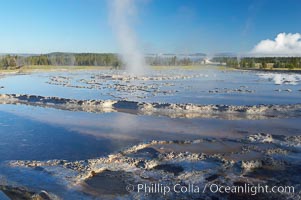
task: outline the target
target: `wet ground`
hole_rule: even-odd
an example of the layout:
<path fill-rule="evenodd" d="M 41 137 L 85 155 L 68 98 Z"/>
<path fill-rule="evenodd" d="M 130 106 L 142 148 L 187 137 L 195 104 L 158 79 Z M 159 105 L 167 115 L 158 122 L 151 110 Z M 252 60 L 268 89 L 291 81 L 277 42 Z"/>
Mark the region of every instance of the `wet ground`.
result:
<path fill-rule="evenodd" d="M 132 199 L 169 198 L 189 199 L 194 198 L 221 198 L 220 194 L 207 193 L 203 194 L 181 194 L 169 193 L 166 197 L 159 194 L 141 194 L 135 189 L 129 192 L 125 189 L 129 184 L 135 187 L 137 183 L 172 185 L 178 183 L 189 185 L 193 183 L 201 188 L 206 184 L 244 184 L 293 185 L 300 192 L 298 172 L 300 168 L 300 156 L 301 110 L 299 106 L 301 97 L 300 75 L 288 74 L 277 74 L 240 71 L 222 71 L 217 68 L 208 68 L 197 70 L 169 70 L 157 71 L 150 75 L 139 77 L 127 75 L 120 71 L 95 71 L 42 73 L 7 76 L 0 78 L 0 161 L 0 191 L 13 199 L 23 196 L 25 200 L 34 195 L 52 199 L 89 199 L 102 198 L 113 199 L 120 197 Z M 274 199 L 300 199 L 300 193 L 291 194 L 284 194 L 268 197 Z M 242 196 L 230 194 L 224 198 L 247 198 L 250 193 Z M 255 198 L 269 198 L 263 194 Z"/>
<path fill-rule="evenodd" d="M 171 70 L 158 70 L 148 75 L 136 77 L 127 75 L 122 71 L 111 71 L 107 70 L 93 71 L 53 72 L 46 73 L 24 74 L 9 76 L 0 79 L 1 93 L 10 94 L 25 94 L 47 96 L 53 96 L 65 98 L 84 100 L 82 99 L 121 100 L 123 99 L 131 101 L 181 103 L 206 104 L 248 105 L 261 104 L 277 104 L 300 103 L 297 99 L 301 97 L 301 89 L 299 82 L 301 78 L 299 74 L 288 74 L 268 73 L 236 70 L 226 71 L 220 70 L 216 67 L 203 67 L 199 70 L 184 70 L 180 68 Z"/>

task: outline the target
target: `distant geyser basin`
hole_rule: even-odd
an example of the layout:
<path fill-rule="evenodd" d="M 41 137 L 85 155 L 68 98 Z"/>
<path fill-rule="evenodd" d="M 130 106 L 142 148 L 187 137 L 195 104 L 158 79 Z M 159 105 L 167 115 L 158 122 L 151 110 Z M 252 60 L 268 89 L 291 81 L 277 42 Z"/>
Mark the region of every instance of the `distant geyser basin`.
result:
<path fill-rule="evenodd" d="M 300 177 L 297 172 L 301 165 L 300 153 L 301 113 L 301 88 L 299 75 L 289 74 L 260 73 L 249 71 L 224 71 L 214 66 L 197 69 L 196 67 L 189 69 L 180 68 L 155 70 L 149 74 L 137 76 L 120 71 L 101 70 L 97 71 L 77 71 L 3 75 L 0 80 L 0 181 L 5 180 L 5 187 L 0 183 L 3 191 L 19 191 L 26 186 L 26 191 L 33 194 L 45 190 L 50 195 L 64 199 L 93 199 L 104 196 L 109 198 L 120 197 L 130 199 L 143 197 L 120 188 L 110 189 L 108 185 L 124 186 L 128 184 L 160 182 L 166 181 L 162 177 L 167 177 L 171 184 L 181 180 L 198 185 L 215 182 L 228 184 L 265 182 L 269 184 L 276 184 L 275 179 L 297 186 Z M 205 196 L 191 196 L 192 199 Z M 106 190 L 99 190 L 105 185 Z M 294 194 L 296 199 L 300 194 Z M 154 194 L 153 198 L 159 197 Z"/>
<path fill-rule="evenodd" d="M 265 77 L 262 73 L 247 71 L 224 71 L 210 68 L 199 70 L 193 68 L 188 70 L 181 69 L 167 70 L 155 70 L 152 74 L 139 76 L 132 76 L 122 71 L 116 71 L 102 70 L 98 71 L 60 72 L 25 74 L 1 77 L 0 81 L 0 86 L 3 87 L 0 91 L 3 94 L 25 94 L 74 99 L 121 100 L 167 103 L 219 104 L 228 105 L 246 105 L 269 104 L 293 104 L 300 103 L 300 99 L 301 95 L 298 75 L 281 75 L 282 84 L 278 85 L 278 77 L 275 84 L 273 77 L 269 72 Z"/>

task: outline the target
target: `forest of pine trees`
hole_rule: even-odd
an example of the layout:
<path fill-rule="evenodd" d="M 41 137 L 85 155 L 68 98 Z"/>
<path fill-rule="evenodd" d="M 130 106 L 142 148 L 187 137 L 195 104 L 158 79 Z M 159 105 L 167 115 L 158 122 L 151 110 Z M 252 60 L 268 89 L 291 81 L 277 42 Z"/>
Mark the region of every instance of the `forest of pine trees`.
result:
<path fill-rule="evenodd" d="M 117 54 L 109 53 L 51 53 L 49 54 L 45 54 L 28 56 L 14 55 L 8 55 L 0 56 L 0 69 L 18 69 L 24 66 L 36 65 L 45 66 L 49 65 L 56 66 L 110 66 L 114 68 L 119 68 L 123 65 Z M 183 56 L 179 57 L 175 56 L 164 57 L 158 56 L 146 56 L 146 62 L 150 65 L 156 65 L 154 66 L 162 65 L 167 66 L 186 65 L 199 64 L 202 62 L 202 58 L 193 59 L 188 56 L 187 57 Z"/>
<path fill-rule="evenodd" d="M 16 55 L 6 55 L 0 56 L 0 69 L 18 69 L 24 66 L 36 65 L 45 66 L 51 65 L 54 66 L 109 66 L 115 68 L 119 68 L 123 66 L 122 62 L 119 58 L 117 54 L 109 53 L 51 53 L 49 54 L 45 54 L 28 56 Z M 301 69 L 301 57 L 245 57 L 241 58 L 235 57 L 214 57 L 212 61 L 225 64 L 230 67 L 249 69 L 269 69 L 278 68 L 297 69 Z M 146 56 L 146 61 L 149 65 L 158 66 L 178 66 L 197 65 L 203 63 L 203 57 L 194 58 L 187 56 L 159 56 L 153 55 L 155 56 Z"/>
<path fill-rule="evenodd" d="M 297 69 L 301 69 L 301 57 L 246 57 L 238 59 L 237 57 L 217 57 L 212 59 L 215 62 L 223 63 L 230 67 L 239 68 L 244 68 L 251 69 L 255 68 L 260 69 L 274 69 L 278 68 Z"/>
<path fill-rule="evenodd" d="M 60 53 L 52 53 L 48 54 L 29 56 L 7 55 L 0 57 L 0 69 L 15 69 L 20 68 L 24 66 L 31 65 L 43 65 L 64 66 L 110 66 L 117 67 L 121 65 L 121 62 L 116 54 L 108 53 L 101 54 L 89 53 L 76 54 Z"/>

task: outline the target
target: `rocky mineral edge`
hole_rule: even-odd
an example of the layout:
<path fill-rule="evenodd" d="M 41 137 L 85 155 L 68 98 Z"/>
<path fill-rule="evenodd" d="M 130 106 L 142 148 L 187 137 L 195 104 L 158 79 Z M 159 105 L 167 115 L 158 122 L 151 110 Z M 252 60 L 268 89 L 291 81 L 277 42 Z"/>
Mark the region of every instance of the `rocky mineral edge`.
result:
<path fill-rule="evenodd" d="M 280 118 L 301 117 L 301 104 L 273 105 L 249 105 L 245 106 L 225 105 L 206 105 L 190 104 L 154 103 L 139 102 L 122 100 L 80 100 L 56 97 L 49 97 L 24 94 L 0 94 L 0 104 L 20 104 L 34 106 L 46 107 L 72 111 L 97 112 L 95 113 L 110 112 L 122 112 L 126 113 L 146 115 L 165 116 L 173 118 L 211 118 L 236 119 L 257 119 Z"/>
<path fill-rule="evenodd" d="M 129 184 L 136 185 L 139 183 L 150 185 L 153 183 L 159 183 L 165 185 L 173 185 L 179 183 L 184 186 L 190 184 L 203 188 L 205 184 L 209 184 L 226 185 L 230 186 L 244 184 L 254 185 L 259 184 L 272 186 L 277 184 L 294 185 L 296 193 L 270 194 L 261 194 L 255 199 L 300 199 L 300 184 L 297 184 L 300 177 L 298 171 L 300 168 L 300 159 L 291 160 L 300 153 L 301 141 L 301 136 L 284 136 L 259 133 L 258 134 L 250 135 L 245 138 L 236 140 L 224 139 L 203 138 L 195 140 L 177 141 L 152 141 L 136 145 L 106 157 L 71 162 L 64 160 L 32 161 L 11 161 L 7 164 L 12 167 L 29 168 L 33 170 L 41 170 L 53 172 L 53 168 L 60 171 L 69 170 L 74 171 L 73 175 L 67 173 L 65 177 L 61 177 L 62 173 L 56 177 L 66 180 L 67 184 L 77 186 L 80 191 L 87 192 L 95 191 L 89 195 L 105 197 L 109 195 L 121 196 L 125 199 L 147 199 L 151 198 L 162 199 L 197 199 L 201 198 L 208 199 L 241 199 L 229 194 L 224 194 L 205 192 L 207 193 L 185 193 L 179 194 L 173 193 L 169 193 L 164 196 L 158 193 L 154 193 L 147 195 L 133 191 L 129 192 L 123 189 Z M 256 197 L 249 194 L 241 194 L 241 198 L 252 199 Z M 208 145 L 217 147 L 210 151 L 201 147 Z M 108 182 L 116 184 L 114 188 L 108 188 L 104 191 Z"/>

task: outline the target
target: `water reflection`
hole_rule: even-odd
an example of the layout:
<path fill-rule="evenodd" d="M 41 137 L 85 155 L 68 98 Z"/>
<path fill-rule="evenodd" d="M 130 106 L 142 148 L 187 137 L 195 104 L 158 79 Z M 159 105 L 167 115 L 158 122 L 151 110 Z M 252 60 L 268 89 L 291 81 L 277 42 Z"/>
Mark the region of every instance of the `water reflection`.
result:
<path fill-rule="evenodd" d="M 279 104 L 300 103 L 301 94 L 298 81 L 293 85 L 275 85 L 273 81 L 263 78 L 262 74 L 249 71 L 225 71 L 217 70 L 215 66 L 211 69 L 190 71 L 186 70 L 157 72 L 158 74 L 162 73 L 174 75 L 180 74 L 190 76 L 197 73 L 200 76 L 185 79 L 167 80 L 132 80 L 128 81 L 99 79 L 96 86 L 92 77 L 99 75 L 101 77 L 107 74 L 113 74 L 118 72 L 103 70 L 99 71 L 63 72 L 54 72 L 7 76 L 0 80 L 0 86 L 4 86 L 0 93 L 6 93 L 29 94 L 47 96 L 56 96 L 65 98 L 84 99 L 115 99 L 126 98 L 133 101 L 160 102 L 179 103 L 214 104 L 246 105 L 253 104 Z M 140 97 L 146 95 L 145 91 L 140 90 L 136 91 L 129 91 L 117 90 L 125 85 L 142 87 L 155 85 L 158 88 L 154 90 L 165 91 L 165 92 L 154 95 L 151 92 L 141 99 Z M 47 83 L 51 77 L 65 76 L 70 80 L 70 86 L 80 86 L 78 87 L 71 87 L 59 85 L 52 85 Z M 81 86 L 89 86 L 86 88 L 81 88 Z M 91 84 L 84 83 L 91 81 Z M 167 91 L 171 91 L 170 95 Z M 110 87 L 115 84 L 115 87 Z"/>
<path fill-rule="evenodd" d="M 164 117 L 143 116 L 121 113 L 109 113 L 101 114 L 66 111 L 36 107 L 16 105 L 0 105 L 0 127 L 1 125 L 0 134 L 0 160 L 29 159 L 35 159 L 39 160 L 50 159 L 83 159 L 96 157 L 117 151 L 140 142 L 154 140 L 175 140 L 196 139 L 202 137 L 212 137 L 233 138 L 244 137 L 245 135 L 260 132 L 276 134 L 297 135 L 301 130 L 300 124 L 301 119 L 284 119 L 262 120 L 243 120 L 235 121 L 212 119 L 175 119 Z"/>

